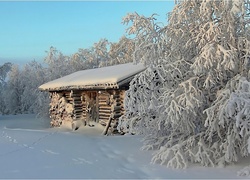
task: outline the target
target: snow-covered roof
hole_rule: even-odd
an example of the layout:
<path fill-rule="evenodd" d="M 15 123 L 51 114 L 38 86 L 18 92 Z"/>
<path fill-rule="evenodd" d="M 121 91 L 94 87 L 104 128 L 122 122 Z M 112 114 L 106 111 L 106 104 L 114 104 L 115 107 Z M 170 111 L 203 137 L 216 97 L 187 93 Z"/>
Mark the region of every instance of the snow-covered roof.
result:
<path fill-rule="evenodd" d="M 136 65 L 132 63 L 128 63 L 126 64 L 122 64 L 118 65 L 99 68 L 79 71 L 49 82 L 44 84 L 39 87 L 40 90 L 53 91 L 63 90 L 76 89 L 117 89 L 123 85 L 129 82 L 134 76 L 135 75 L 145 70 L 145 66 L 142 64 L 138 64 Z"/>

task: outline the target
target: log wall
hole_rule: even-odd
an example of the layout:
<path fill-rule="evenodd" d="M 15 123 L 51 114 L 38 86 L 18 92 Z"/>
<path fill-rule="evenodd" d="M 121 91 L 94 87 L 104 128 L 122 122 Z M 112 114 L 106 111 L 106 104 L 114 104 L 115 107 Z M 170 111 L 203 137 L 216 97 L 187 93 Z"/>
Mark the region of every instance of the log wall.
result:
<path fill-rule="evenodd" d="M 51 126 L 56 127 L 58 127 L 62 125 L 63 121 L 73 121 L 74 112 L 73 101 L 71 97 L 70 96 L 70 92 L 54 92 L 50 93 L 51 102 L 50 105 L 50 111 L 49 109 L 51 121 Z"/>
<path fill-rule="evenodd" d="M 64 121 L 68 121 L 73 123 L 75 121 L 82 121 L 84 125 L 90 125 L 91 121 L 98 122 L 107 128 L 104 133 L 105 135 L 110 127 L 111 132 L 115 132 L 118 124 L 118 118 L 124 114 L 124 102 L 125 90 L 113 90 L 91 91 L 76 91 L 70 90 L 72 91 L 56 92 L 51 92 L 50 114 L 51 120 L 51 126 L 60 126 Z"/>
<path fill-rule="evenodd" d="M 82 102 L 81 91 L 72 91 L 71 89 L 70 96 L 70 97 L 72 101 L 73 109 L 74 107 L 73 114 L 73 120 L 81 120 L 82 118 L 83 110 L 82 105 L 83 107 Z"/>

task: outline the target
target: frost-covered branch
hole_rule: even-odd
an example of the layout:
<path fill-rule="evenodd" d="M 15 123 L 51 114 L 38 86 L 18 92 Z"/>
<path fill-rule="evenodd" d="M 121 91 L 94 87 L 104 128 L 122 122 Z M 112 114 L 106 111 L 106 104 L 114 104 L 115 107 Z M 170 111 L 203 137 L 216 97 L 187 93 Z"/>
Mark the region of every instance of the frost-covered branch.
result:
<path fill-rule="evenodd" d="M 142 78 L 138 81 L 134 81 L 128 95 L 131 99 L 128 104 L 128 115 L 136 114 L 136 128 L 127 126 L 128 129 L 132 128 L 134 133 L 145 133 L 144 149 L 151 149 L 158 150 L 155 154 L 152 161 L 158 163 L 177 168 L 187 167 L 188 162 L 201 164 L 205 166 L 222 166 L 239 161 L 240 157 L 249 155 L 247 148 L 250 127 L 249 116 L 250 112 L 249 107 L 250 58 L 249 54 L 250 50 L 249 16 L 248 18 L 250 4 L 249 0 L 209 1 L 204 0 L 198 1 L 180 0 L 168 17 L 168 25 L 163 27 L 159 32 L 147 27 L 148 32 L 142 30 L 150 19 L 134 15 L 130 32 L 137 32 L 138 44 L 145 53 L 143 47 L 147 47 L 156 41 L 148 41 L 153 33 L 158 33 L 162 41 L 157 41 L 160 52 L 156 51 L 158 59 L 151 62 L 150 56 L 145 56 L 147 64 L 157 64 L 156 68 L 160 70 L 161 85 L 155 100 L 155 108 L 147 102 L 152 93 L 138 94 L 141 84 L 145 84 L 142 89 L 150 89 L 152 83 L 143 83 L 148 81 Z M 154 108 L 155 118 L 145 118 L 150 116 L 150 110 Z M 144 22 L 140 27 L 133 22 Z M 140 108 L 135 104 L 139 102 Z M 142 37 L 148 37 L 143 39 L 138 40 Z M 150 128 L 144 131 L 145 127 Z M 147 41 L 143 44 L 142 40 Z"/>

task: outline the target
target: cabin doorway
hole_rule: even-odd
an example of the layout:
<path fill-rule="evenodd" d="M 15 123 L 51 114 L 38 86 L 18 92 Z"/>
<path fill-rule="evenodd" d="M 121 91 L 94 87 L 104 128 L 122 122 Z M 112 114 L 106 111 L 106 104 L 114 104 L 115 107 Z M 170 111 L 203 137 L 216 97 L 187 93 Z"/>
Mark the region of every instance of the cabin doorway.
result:
<path fill-rule="evenodd" d="M 91 125 L 91 122 L 98 122 L 99 118 L 99 111 L 97 97 L 97 92 L 88 92 L 86 95 L 86 125 Z"/>

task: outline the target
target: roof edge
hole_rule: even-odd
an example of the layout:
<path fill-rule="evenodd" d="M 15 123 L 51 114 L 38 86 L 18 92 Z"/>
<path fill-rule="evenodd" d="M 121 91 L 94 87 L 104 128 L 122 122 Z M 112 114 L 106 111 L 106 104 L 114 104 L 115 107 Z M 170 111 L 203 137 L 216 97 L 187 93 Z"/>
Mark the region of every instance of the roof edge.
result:
<path fill-rule="evenodd" d="M 106 83 L 104 84 L 96 84 L 90 85 L 74 86 L 64 86 L 56 88 L 45 88 L 47 89 L 41 88 L 39 86 L 39 90 L 44 91 L 55 91 L 72 90 L 82 90 L 99 89 L 119 89 L 119 85 L 116 83 Z"/>

